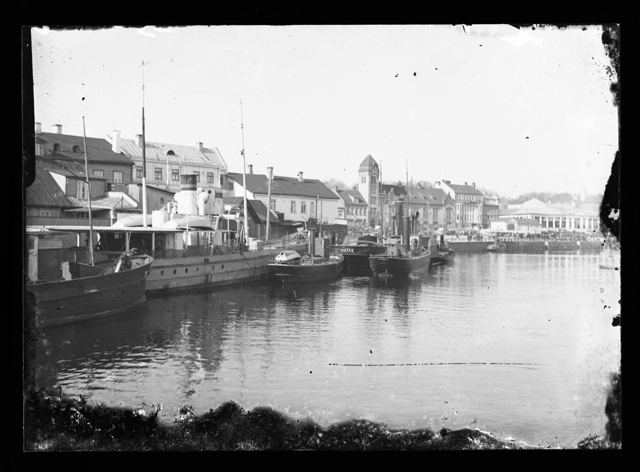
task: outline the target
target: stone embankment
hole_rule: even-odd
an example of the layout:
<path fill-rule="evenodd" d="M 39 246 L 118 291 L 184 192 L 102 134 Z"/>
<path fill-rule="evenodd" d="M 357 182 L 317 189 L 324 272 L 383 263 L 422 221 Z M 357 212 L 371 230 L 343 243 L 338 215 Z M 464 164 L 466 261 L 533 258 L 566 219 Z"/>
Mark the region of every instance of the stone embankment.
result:
<path fill-rule="evenodd" d="M 602 243 L 599 241 L 559 241 L 549 240 L 503 239 L 502 241 L 506 244 L 505 253 L 532 253 L 581 251 L 582 252 L 599 252 L 602 248 Z M 488 246 L 494 242 L 493 240 L 473 241 L 453 240 L 449 240 L 448 243 L 450 249 L 457 253 L 477 253 L 486 252 Z"/>

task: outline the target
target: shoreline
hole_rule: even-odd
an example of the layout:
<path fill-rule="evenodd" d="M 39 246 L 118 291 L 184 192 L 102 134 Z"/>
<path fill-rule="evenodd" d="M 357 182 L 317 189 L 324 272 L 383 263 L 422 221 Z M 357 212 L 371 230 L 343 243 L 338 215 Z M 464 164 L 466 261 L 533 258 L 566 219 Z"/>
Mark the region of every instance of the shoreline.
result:
<path fill-rule="evenodd" d="M 323 427 L 310 420 L 296 420 L 268 407 L 257 407 L 251 410 L 246 410 L 233 401 L 225 402 L 216 409 L 197 416 L 191 407 L 184 406 L 172 425 L 160 425 L 157 416 L 163 407 L 155 405 L 152 410 L 107 407 L 102 405 L 90 405 L 81 398 L 77 400 L 63 395 L 61 391 L 40 391 L 27 394 L 24 403 L 24 452 L 93 451 L 283 451 L 308 450 L 320 451 L 469 450 L 502 450 L 621 449 L 621 420 L 619 405 L 615 400 L 621 382 L 615 382 L 607 404 L 607 414 L 610 418 L 606 436 L 589 435 L 572 448 L 547 445 L 530 445 L 520 441 L 496 439 L 489 432 L 467 428 L 452 430 L 444 428 L 437 432 L 426 428 L 412 430 L 402 429 L 390 429 L 386 425 L 365 420 L 349 420 Z"/>

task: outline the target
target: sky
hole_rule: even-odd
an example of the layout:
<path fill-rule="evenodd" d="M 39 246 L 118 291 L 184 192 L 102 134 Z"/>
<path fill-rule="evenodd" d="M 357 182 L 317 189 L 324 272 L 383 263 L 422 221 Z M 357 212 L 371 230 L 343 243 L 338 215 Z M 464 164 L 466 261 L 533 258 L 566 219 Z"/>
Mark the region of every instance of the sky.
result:
<path fill-rule="evenodd" d="M 515 197 L 526 192 L 565 192 L 594 195 L 603 193 L 618 144 L 618 113 L 609 87 L 617 78 L 601 41 L 601 25 L 523 27 L 496 25 L 387 25 L 197 26 L 55 30 L 45 27 L 32 29 L 34 96 L 34 118 L 47 133 L 60 123 L 64 134 L 83 136 L 83 117 L 87 137 L 104 137 L 117 129 L 126 140 L 142 133 L 142 109 L 144 105 L 146 141 L 219 148 L 230 172 L 242 172 L 242 148 L 255 173 L 266 173 L 266 167 L 273 166 L 275 175 L 295 177 L 301 170 L 306 178 L 340 181 L 348 186 L 358 184 L 358 165 L 370 154 L 381 166 L 384 183 L 449 180 L 459 184 L 475 182 L 476 186 L 503 197 Z"/>

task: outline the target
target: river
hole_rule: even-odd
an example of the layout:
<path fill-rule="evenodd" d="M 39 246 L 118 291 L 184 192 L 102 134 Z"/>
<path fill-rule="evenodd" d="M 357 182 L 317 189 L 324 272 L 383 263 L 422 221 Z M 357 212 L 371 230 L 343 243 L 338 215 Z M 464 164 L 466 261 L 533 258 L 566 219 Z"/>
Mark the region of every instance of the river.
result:
<path fill-rule="evenodd" d="M 109 406 L 140 407 L 162 404 L 161 421 L 171 424 L 184 404 L 200 415 L 231 399 L 246 409 L 267 405 L 293 418 L 310 418 L 324 426 L 349 419 L 366 419 L 400 429 L 478 428 L 499 438 L 572 449 L 589 434 L 603 434 L 607 418 L 604 412 L 610 374 L 618 370 L 621 357 L 620 327 L 611 326 L 613 317 L 620 313 L 620 271 L 599 269 L 599 255 L 574 253 L 531 254 L 457 254 L 454 262 L 408 280 L 382 280 L 366 277 L 344 277 L 332 282 L 290 287 L 261 283 L 207 292 L 198 292 L 154 298 L 115 317 L 49 329 L 36 341 L 36 387 L 60 387 L 66 394 Z"/>

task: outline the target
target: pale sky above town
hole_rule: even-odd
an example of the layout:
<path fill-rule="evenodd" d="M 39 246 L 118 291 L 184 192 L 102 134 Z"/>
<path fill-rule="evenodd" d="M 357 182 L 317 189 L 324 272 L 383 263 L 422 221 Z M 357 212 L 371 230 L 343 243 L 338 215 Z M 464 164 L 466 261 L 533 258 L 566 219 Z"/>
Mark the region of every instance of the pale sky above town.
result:
<path fill-rule="evenodd" d="M 382 166 L 383 182 L 392 182 L 449 180 L 453 183 L 472 183 L 506 197 L 534 191 L 603 193 L 618 144 L 618 116 L 609 87 L 616 78 L 601 41 L 602 26 L 559 28 L 552 26 L 519 29 L 505 25 L 298 25 L 290 26 L 200 26 L 62 30 L 32 29 L 35 118 L 44 131 L 53 131 L 53 124 L 63 124 L 63 133 L 82 136 L 84 115 L 87 137 L 104 137 L 116 128 L 126 140 L 142 133 L 143 74 L 146 141 L 188 145 L 200 142 L 219 149 L 231 172 L 242 172 L 242 116 L 247 164 L 253 164 L 255 173 L 263 173 L 272 165 L 275 174 L 294 177 L 302 170 L 305 177 L 357 184 L 359 163 L 369 154 Z"/>

